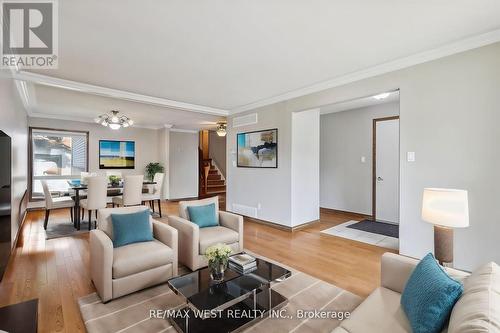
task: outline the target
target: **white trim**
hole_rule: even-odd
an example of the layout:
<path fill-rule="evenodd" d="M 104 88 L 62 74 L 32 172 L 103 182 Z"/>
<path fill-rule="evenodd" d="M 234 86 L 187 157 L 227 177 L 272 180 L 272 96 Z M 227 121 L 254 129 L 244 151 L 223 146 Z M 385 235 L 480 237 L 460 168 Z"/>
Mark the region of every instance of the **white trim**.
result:
<path fill-rule="evenodd" d="M 236 114 L 268 105 L 314 93 L 372 77 L 402 69 L 448 56 L 487 45 L 495 43 L 500 41 L 500 29 L 463 39 L 459 41 L 444 45 L 440 47 L 391 61 L 361 70 L 344 75 L 299 89 L 291 91 L 232 109 L 230 115 Z"/>
<path fill-rule="evenodd" d="M 176 109 L 214 115 L 227 116 L 230 111 L 221 109 L 171 100 L 163 98 L 155 97 L 131 92 L 84 83 L 63 79 L 53 77 L 45 75 L 22 71 L 12 74 L 13 79 L 27 82 L 31 82 L 42 85 L 54 87 L 91 94 L 120 99 L 146 104 L 154 105 Z"/>
<path fill-rule="evenodd" d="M 197 134 L 200 132 L 197 130 L 182 129 L 174 128 L 170 128 L 170 131 L 173 132 L 178 132 L 189 133 L 193 133 Z"/>

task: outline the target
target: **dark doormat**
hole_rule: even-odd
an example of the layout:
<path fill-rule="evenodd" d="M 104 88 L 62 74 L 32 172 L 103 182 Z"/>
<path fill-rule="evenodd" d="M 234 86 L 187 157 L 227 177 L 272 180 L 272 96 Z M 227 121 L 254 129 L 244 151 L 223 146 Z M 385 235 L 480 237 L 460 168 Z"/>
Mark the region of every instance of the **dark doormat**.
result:
<path fill-rule="evenodd" d="M 387 236 L 397 238 L 399 238 L 399 225 L 388 223 L 376 221 L 366 219 L 361 221 L 347 226 L 347 227 L 368 232 Z"/>
<path fill-rule="evenodd" d="M 81 221 L 80 226 L 80 230 L 75 229 L 72 223 L 55 223 L 51 225 L 50 220 L 46 231 L 46 240 L 58 238 L 71 236 L 80 234 L 88 232 L 88 221 Z M 92 221 L 92 229 L 94 226 L 95 221 Z"/>

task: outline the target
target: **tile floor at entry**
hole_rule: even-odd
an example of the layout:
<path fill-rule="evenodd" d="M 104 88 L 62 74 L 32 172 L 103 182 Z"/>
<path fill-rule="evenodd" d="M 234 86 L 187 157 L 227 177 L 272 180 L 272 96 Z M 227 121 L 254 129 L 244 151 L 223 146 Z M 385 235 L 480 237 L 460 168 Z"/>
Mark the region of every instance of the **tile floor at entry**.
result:
<path fill-rule="evenodd" d="M 330 228 L 321 231 L 321 233 L 333 236 L 340 237 L 382 247 L 397 250 L 399 249 L 399 242 L 398 238 L 391 237 L 350 228 L 346 227 L 360 221 L 352 220 L 347 222 L 346 222 Z"/>

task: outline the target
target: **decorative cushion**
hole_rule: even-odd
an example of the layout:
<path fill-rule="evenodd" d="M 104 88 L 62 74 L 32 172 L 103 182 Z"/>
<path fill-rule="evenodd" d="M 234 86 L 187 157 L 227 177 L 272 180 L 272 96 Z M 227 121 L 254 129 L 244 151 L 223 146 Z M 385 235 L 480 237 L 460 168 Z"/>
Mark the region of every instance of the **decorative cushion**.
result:
<path fill-rule="evenodd" d="M 151 208 L 144 206 L 133 206 L 129 207 L 109 208 L 98 209 L 97 225 L 98 229 L 102 231 L 112 240 L 114 239 L 113 234 L 113 226 L 111 216 L 111 214 L 121 214 L 134 213 L 146 210 L 148 212 Z M 150 225 L 152 230 L 152 223 L 153 219 L 150 216 Z"/>
<path fill-rule="evenodd" d="M 497 264 L 490 262 L 473 272 L 464 282 L 464 291 L 462 296 L 453 308 L 448 329 L 448 333 L 469 333 L 492 332 L 500 332 L 500 269 Z"/>
<path fill-rule="evenodd" d="M 429 253 L 418 263 L 407 282 L 401 298 L 401 304 L 412 328 L 413 333 L 440 333 L 450 315 L 453 307 L 462 293 L 463 289 L 462 285 L 450 277 L 447 274 L 436 261 L 433 255 Z"/>
<path fill-rule="evenodd" d="M 218 224 L 216 219 L 216 215 L 215 204 L 211 203 L 212 204 L 201 206 L 189 206 L 187 207 L 190 217 L 190 221 L 198 225 L 200 228 L 217 226 Z"/>
<path fill-rule="evenodd" d="M 179 215 L 180 217 L 185 219 L 190 220 L 189 213 L 187 207 L 192 206 L 200 206 L 207 205 L 213 203 L 215 204 L 216 214 L 216 219 L 218 224 L 219 220 L 219 203 L 218 196 L 214 196 L 216 197 L 211 197 L 199 200 L 184 201 L 180 201 L 179 204 Z"/>
<path fill-rule="evenodd" d="M 113 266 L 112 275 L 114 279 L 125 277 L 134 274 L 139 273 L 165 265 L 172 263 L 173 257 L 173 250 L 166 245 L 156 240 L 149 242 L 143 242 L 131 244 L 114 249 L 113 254 Z"/>
<path fill-rule="evenodd" d="M 113 227 L 113 247 L 118 247 L 133 243 L 149 241 L 153 241 L 153 235 L 150 223 L 150 213 L 147 209 L 142 211 L 126 214 L 111 214 L 111 216 Z"/>

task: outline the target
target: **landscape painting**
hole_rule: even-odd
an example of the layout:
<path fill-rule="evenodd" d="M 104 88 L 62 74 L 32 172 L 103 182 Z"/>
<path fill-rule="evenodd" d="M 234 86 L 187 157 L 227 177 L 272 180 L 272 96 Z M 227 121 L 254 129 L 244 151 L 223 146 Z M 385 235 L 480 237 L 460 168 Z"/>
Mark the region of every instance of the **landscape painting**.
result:
<path fill-rule="evenodd" d="M 99 169 L 135 169 L 135 142 L 131 141 L 120 141 L 104 140 L 100 140 L 99 145 Z"/>
<path fill-rule="evenodd" d="M 278 129 L 271 129 L 267 130 L 264 130 L 237 134 L 237 167 L 262 168 L 277 168 L 278 154 L 278 144 L 277 139 L 278 133 Z"/>

